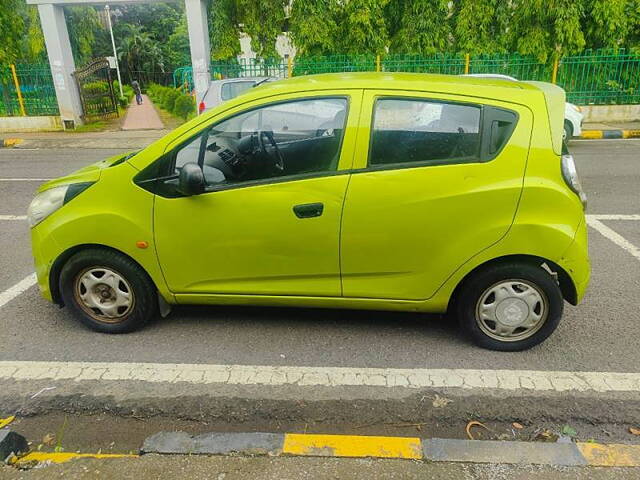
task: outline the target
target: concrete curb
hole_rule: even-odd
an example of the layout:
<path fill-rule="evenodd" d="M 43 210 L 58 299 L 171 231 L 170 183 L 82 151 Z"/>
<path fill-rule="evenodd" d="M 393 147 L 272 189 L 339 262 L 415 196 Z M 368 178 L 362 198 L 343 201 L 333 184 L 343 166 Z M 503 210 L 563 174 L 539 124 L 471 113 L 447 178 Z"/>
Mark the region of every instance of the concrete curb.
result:
<path fill-rule="evenodd" d="M 583 139 L 609 139 L 636 138 L 640 138 L 640 130 L 584 130 L 578 138 Z"/>
<path fill-rule="evenodd" d="M 566 466 L 640 467 L 640 445 L 608 444 L 559 442 L 555 443 L 461 440 L 453 439 L 422 439 L 415 437 L 394 437 L 303 434 L 241 433 L 214 433 L 191 436 L 184 432 L 160 432 L 146 439 L 140 453 L 170 454 L 249 455 L 335 457 L 357 458 L 362 457 L 425 460 L 435 462 L 462 462 L 504 464 L 525 464 Z"/>
<path fill-rule="evenodd" d="M 22 143 L 24 139 L 16 138 L 9 138 L 5 139 L 0 139 L 0 147 L 11 148 L 16 146 Z"/>

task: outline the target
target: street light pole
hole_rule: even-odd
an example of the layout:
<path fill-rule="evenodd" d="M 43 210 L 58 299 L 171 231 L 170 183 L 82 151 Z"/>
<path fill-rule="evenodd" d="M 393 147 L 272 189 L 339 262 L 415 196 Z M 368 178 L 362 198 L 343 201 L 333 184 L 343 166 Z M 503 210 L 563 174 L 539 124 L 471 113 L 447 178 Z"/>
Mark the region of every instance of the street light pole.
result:
<path fill-rule="evenodd" d="M 120 93 L 120 97 L 123 97 L 123 90 L 120 72 L 115 43 L 112 27 L 111 19 L 110 14 L 110 9 L 109 4 L 105 5 L 105 10 L 107 14 L 107 18 L 111 39 L 117 74 L 119 86 Z"/>

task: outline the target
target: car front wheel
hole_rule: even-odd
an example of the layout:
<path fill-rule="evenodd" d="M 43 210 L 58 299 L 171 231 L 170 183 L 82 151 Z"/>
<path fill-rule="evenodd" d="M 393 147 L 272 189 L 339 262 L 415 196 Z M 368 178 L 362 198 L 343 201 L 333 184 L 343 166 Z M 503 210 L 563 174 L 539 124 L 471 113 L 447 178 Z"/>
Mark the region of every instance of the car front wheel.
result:
<path fill-rule="evenodd" d="M 60 276 L 60 290 L 65 304 L 84 325 L 96 331 L 107 333 L 125 333 L 139 329 L 157 314 L 157 300 L 155 287 L 143 269 L 131 259 L 115 251 L 99 249 L 88 249 L 75 254 L 65 263 Z"/>
<path fill-rule="evenodd" d="M 530 348 L 544 341 L 558 326 L 563 310 L 563 298 L 559 287 L 554 278 L 540 266 L 524 263 L 510 263 L 492 266 L 476 273 L 465 282 L 456 298 L 456 311 L 461 326 L 476 344 L 487 349 L 503 351 L 518 351 Z"/>

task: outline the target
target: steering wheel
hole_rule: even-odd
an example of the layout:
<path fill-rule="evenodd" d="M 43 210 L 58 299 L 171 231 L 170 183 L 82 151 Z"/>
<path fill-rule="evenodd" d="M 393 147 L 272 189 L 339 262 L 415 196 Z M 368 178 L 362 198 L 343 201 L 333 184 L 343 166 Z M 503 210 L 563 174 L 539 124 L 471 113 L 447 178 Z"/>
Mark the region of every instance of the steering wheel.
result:
<path fill-rule="evenodd" d="M 265 156 L 273 161 L 273 165 L 278 171 L 283 172 L 285 168 L 284 163 L 284 159 L 275 141 L 274 136 L 272 130 L 259 130 L 257 138 L 260 149 L 264 156 Z M 273 152 L 270 154 L 266 147 L 265 138 L 269 140 L 269 142 L 273 148 Z"/>

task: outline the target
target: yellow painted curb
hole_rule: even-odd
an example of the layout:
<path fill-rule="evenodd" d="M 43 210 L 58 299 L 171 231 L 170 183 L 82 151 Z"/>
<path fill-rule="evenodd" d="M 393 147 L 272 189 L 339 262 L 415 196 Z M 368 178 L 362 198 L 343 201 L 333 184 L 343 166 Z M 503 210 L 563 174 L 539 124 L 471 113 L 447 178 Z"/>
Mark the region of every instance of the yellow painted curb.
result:
<path fill-rule="evenodd" d="M 580 136 L 580 137 L 586 139 L 602 139 L 603 137 L 603 131 L 599 130 L 584 130 Z"/>
<path fill-rule="evenodd" d="M 61 452 L 54 453 L 40 452 L 33 452 L 12 461 L 12 464 L 18 466 L 32 462 L 50 462 L 58 464 L 67 462 L 74 459 L 81 458 L 95 458 L 99 459 L 118 458 L 125 458 L 138 457 L 138 455 L 124 454 L 99 454 L 83 453 Z"/>
<path fill-rule="evenodd" d="M 15 420 L 15 416 L 11 416 L 4 418 L 0 418 L 0 429 L 3 428 L 8 425 Z"/>
<path fill-rule="evenodd" d="M 592 443 L 577 443 L 577 447 L 590 466 L 605 466 L 628 467 L 640 467 L 640 445 L 610 444 L 605 445 Z"/>
<path fill-rule="evenodd" d="M 23 142 L 23 140 L 18 138 L 10 138 L 4 140 L 4 147 L 13 147 Z"/>
<path fill-rule="evenodd" d="M 640 130 L 623 130 L 623 138 L 640 138 Z"/>
<path fill-rule="evenodd" d="M 420 438 L 402 437 L 363 436 L 333 435 L 293 434 L 286 434 L 283 447 L 282 453 L 292 455 L 315 456 L 348 457 L 367 457 L 421 459 L 423 456 Z"/>

